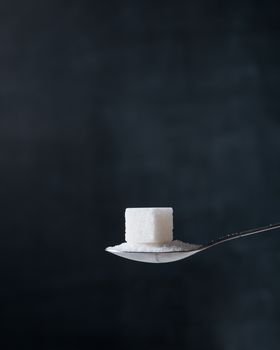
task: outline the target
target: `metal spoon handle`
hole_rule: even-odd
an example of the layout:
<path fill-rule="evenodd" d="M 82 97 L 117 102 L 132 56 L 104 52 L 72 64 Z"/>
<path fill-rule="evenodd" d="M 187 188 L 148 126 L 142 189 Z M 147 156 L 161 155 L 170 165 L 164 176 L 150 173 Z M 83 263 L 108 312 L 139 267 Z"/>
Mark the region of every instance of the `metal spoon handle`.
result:
<path fill-rule="evenodd" d="M 207 244 L 206 245 L 207 248 L 224 242 L 235 239 L 250 235 L 267 231 L 270 231 L 275 229 L 280 228 L 280 223 L 275 223 L 277 224 L 271 224 L 266 226 L 248 230 L 244 231 L 237 232 L 230 234 L 227 235 L 211 241 Z"/>

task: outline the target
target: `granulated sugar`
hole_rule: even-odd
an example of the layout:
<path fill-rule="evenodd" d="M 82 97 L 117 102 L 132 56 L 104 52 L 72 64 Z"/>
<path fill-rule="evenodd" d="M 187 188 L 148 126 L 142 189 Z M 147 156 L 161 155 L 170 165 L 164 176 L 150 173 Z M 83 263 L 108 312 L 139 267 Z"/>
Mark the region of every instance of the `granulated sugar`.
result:
<path fill-rule="evenodd" d="M 113 249 L 118 251 L 129 252 L 163 252 L 188 251 L 197 249 L 201 246 L 199 245 L 186 243 L 178 240 L 175 240 L 170 242 L 162 244 L 146 243 L 147 244 L 141 243 L 134 244 L 130 243 L 125 243 L 127 242 L 108 248 Z"/>
<path fill-rule="evenodd" d="M 127 208 L 125 214 L 125 229 L 126 227 L 125 238 L 126 242 L 112 247 L 107 248 L 110 252 L 114 251 L 117 255 L 118 252 L 136 252 L 158 253 L 175 252 L 185 252 L 197 250 L 202 246 L 187 243 L 177 240 L 173 240 L 173 209 L 169 207 L 161 207 L 157 208 Z"/>

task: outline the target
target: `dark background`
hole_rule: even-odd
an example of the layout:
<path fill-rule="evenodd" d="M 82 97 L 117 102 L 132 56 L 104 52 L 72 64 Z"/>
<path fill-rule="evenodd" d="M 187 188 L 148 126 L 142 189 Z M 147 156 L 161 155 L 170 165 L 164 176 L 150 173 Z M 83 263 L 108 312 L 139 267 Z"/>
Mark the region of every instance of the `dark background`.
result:
<path fill-rule="evenodd" d="M 172 206 L 174 210 L 175 237 L 192 243 L 202 243 L 223 234 L 279 221 L 280 189 L 280 44 L 279 7 L 276 2 L 242 1 L 6 1 L 0 2 L 0 171 L 1 234 L 0 251 L 1 273 L 0 296 L 0 342 L 7 342 L 3 349 L 168 349 L 278 350 L 280 345 L 280 232 L 276 231 L 233 242 L 177 263 L 154 265 L 126 261 L 104 252 L 106 246 L 124 241 L 124 211 L 126 207 L 149 206 Z"/>

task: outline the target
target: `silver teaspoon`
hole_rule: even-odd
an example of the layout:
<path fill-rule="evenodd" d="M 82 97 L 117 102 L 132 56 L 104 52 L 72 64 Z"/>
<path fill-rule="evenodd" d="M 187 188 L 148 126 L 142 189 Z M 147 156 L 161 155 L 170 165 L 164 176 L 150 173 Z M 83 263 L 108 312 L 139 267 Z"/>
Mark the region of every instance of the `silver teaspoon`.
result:
<path fill-rule="evenodd" d="M 253 229 L 234 233 L 227 235 L 211 241 L 209 243 L 202 245 L 190 245 L 190 249 L 174 251 L 162 252 L 144 251 L 146 252 L 136 251 L 126 251 L 120 250 L 114 247 L 109 247 L 105 249 L 106 251 L 121 257 L 132 260 L 141 262 L 152 263 L 165 263 L 172 262 L 187 258 L 195 254 L 215 246 L 222 243 L 235 239 L 259 233 L 269 231 L 280 228 L 280 223 L 275 224 L 270 224 L 270 225 Z"/>

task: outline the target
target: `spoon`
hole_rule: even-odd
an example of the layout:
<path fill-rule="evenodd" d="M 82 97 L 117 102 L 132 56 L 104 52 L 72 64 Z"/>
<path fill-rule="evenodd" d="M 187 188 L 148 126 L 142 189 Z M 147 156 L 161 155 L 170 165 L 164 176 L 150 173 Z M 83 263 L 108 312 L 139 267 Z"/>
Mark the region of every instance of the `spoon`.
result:
<path fill-rule="evenodd" d="M 212 247 L 225 242 L 235 239 L 255 234 L 280 228 L 280 223 L 275 224 L 271 224 L 267 226 L 261 227 L 254 229 L 238 232 L 227 235 L 211 241 L 209 243 L 202 245 L 191 245 L 191 249 L 182 251 L 183 250 L 164 252 L 152 252 L 147 251 L 143 252 L 137 251 L 125 251 L 119 250 L 114 247 L 109 247 L 105 249 L 106 251 L 121 257 L 132 260 L 137 261 L 149 263 L 165 263 L 172 262 L 184 259 Z"/>

